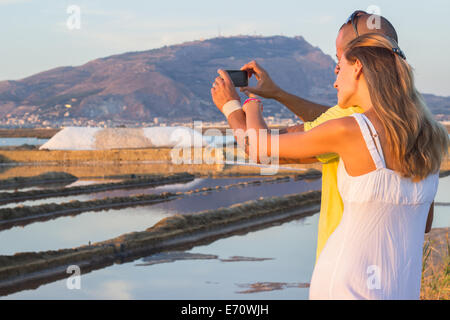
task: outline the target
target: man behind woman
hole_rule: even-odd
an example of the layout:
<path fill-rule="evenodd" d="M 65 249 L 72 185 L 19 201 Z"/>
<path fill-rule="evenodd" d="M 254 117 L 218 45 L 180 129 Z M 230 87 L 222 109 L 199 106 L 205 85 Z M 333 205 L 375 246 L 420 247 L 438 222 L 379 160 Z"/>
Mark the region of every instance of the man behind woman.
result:
<path fill-rule="evenodd" d="M 249 87 L 241 88 L 246 94 L 252 96 L 257 95 L 265 98 L 274 99 L 284 105 L 303 120 L 303 124 L 292 126 L 280 131 L 280 134 L 291 132 L 307 131 L 329 120 L 345 117 L 357 112 L 362 113 L 363 109 L 356 105 L 349 108 L 342 108 L 338 105 L 329 107 L 306 100 L 289 93 L 277 86 L 266 71 L 257 63 L 253 61 L 243 66 L 241 70 L 246 70 L 258 80 L 256 87 Z M 343 202 L 337 187 L 337 170 L 340 157 L 336 154 L 330 153 L 298 160 L 303 163 L 322 162 L 322 188 L 321 205 L 319 218 L 316 257 L 318 258 L 329 237 L 340 223 L 343 211 Z M 340 28 L 335 42 L 336 48 L 336 56 L 339 61 L 347 44 L 360 35 L 376 32 L 387 36 L 397 41 L 397 32 L 390 22 L 385 17 L 368 14 L 359 10 L 353 13 Z M 222 111 L 225 104 L 235 103 L 240 106 L 239 96 L 233 88 L 230 90 L 218 91 L 213 95 L 217 107 Z M 226 116 L 231 128 L 246 130 L 246 123 L 245 114 L 240 107 Z M 431 213 L 428 227 L 431 227 L 432 217 Z M 339 72 L 337 64 L 334 73 Z M 374 26 L 373 22 L 378 22 Z"/>
<path fill-rule="evenodd" d="M 420 292 L 421 263 L 423 239 L 428 213 L 437 189 L 439 166 L 448 149 L 448 135 L 444 128 L 434 120 L 415 87 L 411 69 L 395 40 L 380 34 L 366 34 L 356 38 L 347 45 L 339 62 L 335 87 L 338 93 L 338 103 L 341 108 L 349 108 L 356 105 L 363 109 L 363 113 L 328 121 L 307 132 L 287 133 L 279 136 L 278 157 L 304 159 L 327 153 L 336 153 L 340 157 L 337 177 L 338 187 L 344 203 L 344 210 L 341 222 L 326 243 L 314 269 L 310 290 L 310 299 L 418 299 Z M 255 130 L 256 134 L 249 136 L 247 148 L 250 154 L 258 154 L 259 149 L 271 150 L 269 133 L 266 139 L 259 138 L 259 129 L 268 129 L 261 114 L 261 101 L 252 100 L 244 104 L 246 130 Z M 222 74 L 223 79 L 218 77 L 212 90 L 213 97 L 223 91 L 231 90 L 232 84 L 227 74 Z"/>

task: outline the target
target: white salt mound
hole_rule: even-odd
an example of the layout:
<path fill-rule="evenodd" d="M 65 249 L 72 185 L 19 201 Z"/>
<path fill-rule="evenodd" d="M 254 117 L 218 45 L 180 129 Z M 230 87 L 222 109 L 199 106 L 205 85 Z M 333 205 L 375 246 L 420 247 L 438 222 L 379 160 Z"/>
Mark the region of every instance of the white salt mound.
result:
<path fill-rule="evenodd" d="M 139 128 L 102 128 L 80 127 L 66 127 L 53 136 L 50 140 L 40 147 L 40 149 L 55 150 L 102 150 L 128 148 L 170 147 L 200 147 L 208 145 L 208 143 L 199 132 L 192 129 L 184 127 L 161 127 Z"/>

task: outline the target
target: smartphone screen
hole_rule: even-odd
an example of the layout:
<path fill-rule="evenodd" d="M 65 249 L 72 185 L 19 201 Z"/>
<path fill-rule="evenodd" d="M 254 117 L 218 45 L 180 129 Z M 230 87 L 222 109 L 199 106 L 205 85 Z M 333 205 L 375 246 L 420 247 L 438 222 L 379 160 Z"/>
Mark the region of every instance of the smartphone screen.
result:
<path fill-rule="evenodd" d="M 248 86 L 248 76 L 247 71 L 235 70 L 224 70 L 229 74 L 232 81 L 235 87 L 244 87 Z"/>

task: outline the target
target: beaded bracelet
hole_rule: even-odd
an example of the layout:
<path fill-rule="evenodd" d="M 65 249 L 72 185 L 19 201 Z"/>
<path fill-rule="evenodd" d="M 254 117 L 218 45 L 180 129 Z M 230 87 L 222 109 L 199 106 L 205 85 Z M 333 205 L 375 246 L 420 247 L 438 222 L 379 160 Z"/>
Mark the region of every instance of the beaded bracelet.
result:
<path fill-rule="evenodd" d="M 248 102 L 255 101 L 259 102 L 261 107 L 261 113 L 263 110 L 263 105 L 261 100 L 256 98 L 250 98 L 246 100 L 242 106 L 243 111 L 246 112 L 246 110 L 245 106 Z"/>

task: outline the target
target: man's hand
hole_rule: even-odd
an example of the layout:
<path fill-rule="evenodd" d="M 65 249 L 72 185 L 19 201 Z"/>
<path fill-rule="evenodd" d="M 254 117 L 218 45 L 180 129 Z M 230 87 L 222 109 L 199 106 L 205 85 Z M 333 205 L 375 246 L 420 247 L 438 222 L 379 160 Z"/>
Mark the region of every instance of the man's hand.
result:
<path fill-rule="evenodd" d="M 329 106 L 315 103 L 289 93 L 283 90 L 276 85 L 265 70 L 258 65 L 255 61 L 252 61 L 241 68 L 241 70 L 246 70 L 249 74 L 249 78 L 254 74 L 258 82 L 256 87 L 244 87 L 240 89 L 248 96 L 253 97 L 252 95 L 257 95 L 262 97 L 276 100 L 285 106 L 305 122 L 312 121 L 329 109 Z"/>
<path fill-rule="evenodd" d="M 248 72 L 250 79 L 253 74 L 258 81 L 256 87 L 244 87 L 240 88 L 240 91 L 245 93 L 247 96 L 252 97 L 252 95 L 256 95 L 260 96 L 264 98 L 275 99 L 279 94 L 281 90 L 273 81 L 265 70 L 255 61 L 252 61 L 244 66 L 240 69 Z"/>
<path fill-rule="evenodd" d="M 211 89 L 211 93 L 212 97 L 214 103 L 221 112 L 223 107 L 227 102 L 232 100 L 236 100 L 240 101 L 240 98 L 233 84 L 231 79 L 226 71 L 220 69 L 218 70 L 219 76 L 215 80 Z"/>

